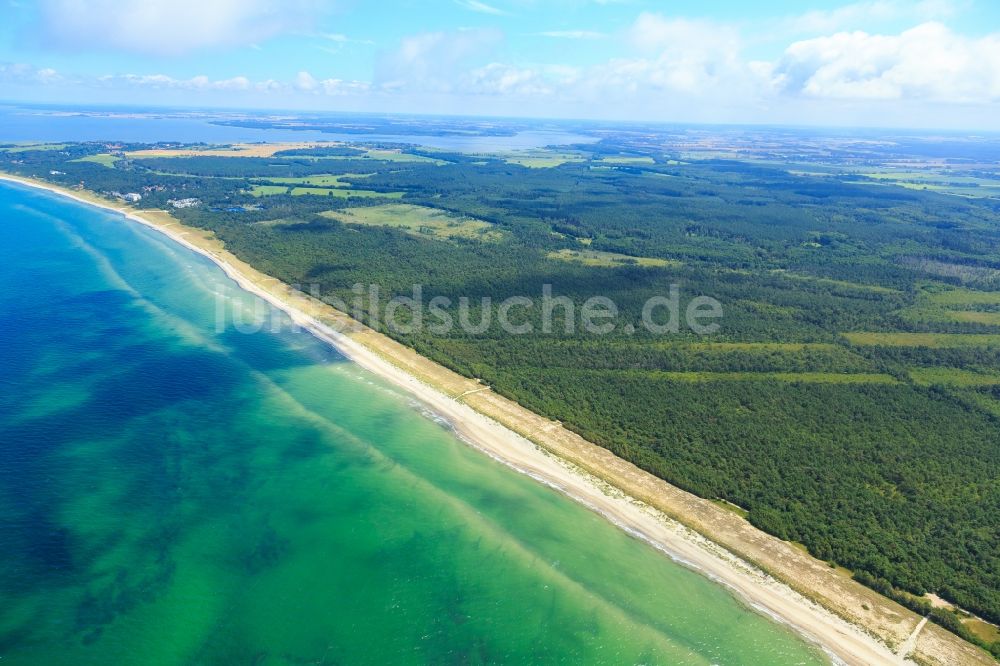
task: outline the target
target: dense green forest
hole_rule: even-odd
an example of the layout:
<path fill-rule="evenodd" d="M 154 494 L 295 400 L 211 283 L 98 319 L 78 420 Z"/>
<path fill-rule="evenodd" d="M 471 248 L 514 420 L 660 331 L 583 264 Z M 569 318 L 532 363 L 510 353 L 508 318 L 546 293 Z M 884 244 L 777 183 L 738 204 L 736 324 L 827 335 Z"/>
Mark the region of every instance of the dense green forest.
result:
<path fill-rule="evenodd" d="M 539 308 L 520 311 L 534 332 L 513 337 L 492 320 L 480 333 L 395 330 L 363 310 L 358 317 L 438 361 L 553 419 L 670 482 L 707 498 L 723 498 L 747 510 L 751 523 L 782 538 L 803 543 L 814 556 L 852 569 L 859 580 L 885 593 L 937 594 L 994 623 L 1000 618 L 1000 201 L 876 183 L 832 161 L 828 173 L 805 174 L 778 163 L 685 158 L 677 152 L 611 137 L 597 144 L 552 149 L 551 167 L 526 168 L 502 155 L 464 155 L 426 149 L 340 145 L 287 151 L 271 157 L 130 157 L 133 147 L 78 144 L 52 150 L 0 151 L 0 169 L 102 192 L 141 192 L 140 207 L 169 208 L 176 199 L 196 198 L 199 204 L 171 211 L 186 223 L 215 231 L 236 255 L 290 284 L 316 285 L 330 302 L 353 302 L 353 284 L 378 284 L 382 294 L 409 296 L 417 283 L 427 298 L 538 297 L 544 284 L 579 307 L 591 296 L 609 297 L 620 310 L 615 332 L 599 335 L 556 326 L 544 333 Z M 639 324 L 646 299 L 667 294 L 672 284 L 687 298 L 707 294 L 722 303 L 725 312 L 714 335 L 654 334 Z M 427 210 L 444 211 L 455 228 L 475 220 L 482 236 L 397 218 Z M 961 633 L 963 626 L 937 612 L 936 620 Z"/>

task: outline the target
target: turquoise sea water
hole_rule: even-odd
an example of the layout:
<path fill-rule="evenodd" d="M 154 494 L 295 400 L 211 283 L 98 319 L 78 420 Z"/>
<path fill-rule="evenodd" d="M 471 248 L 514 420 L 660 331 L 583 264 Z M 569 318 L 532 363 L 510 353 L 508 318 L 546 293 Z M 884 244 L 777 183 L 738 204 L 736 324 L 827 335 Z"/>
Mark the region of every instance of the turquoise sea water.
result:
<path fill-rule="evenodd" d="M 824 657 L 789 631 L 740 605 L 726 590 L 673 562 L 572 501 L 472 450 L 403 395 L 299 330 L 269 325 L 288 321 L 239 289 L 208 261 L 121 217 L 20 186 L 0 186 L 0 664 L 529 664 L 822 664 Z M 258 310 L 269 318 L 262 330 L 250 333 L 215 324 L 221 303 L 224 312 Z"/>

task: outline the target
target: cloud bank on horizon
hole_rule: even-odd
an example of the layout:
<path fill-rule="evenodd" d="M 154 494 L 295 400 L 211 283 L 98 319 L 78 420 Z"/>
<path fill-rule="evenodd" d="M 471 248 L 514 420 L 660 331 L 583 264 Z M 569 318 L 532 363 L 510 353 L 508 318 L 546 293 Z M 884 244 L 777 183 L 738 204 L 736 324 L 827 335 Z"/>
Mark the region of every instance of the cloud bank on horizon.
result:
<path fill-rule="evenodd" d="M 381 2 L 374 6 L 313 0 L 39 0 L 8 0 L 0 36 L 0 100 L 92 104 L 98 103 L 539 116 L 633 120 L 878 125 L 1000 129 L 1000 8 L 991 0 L 863 0 L 852 3 L 815 2 L 804 12 L 802 3 L 770 0 L 755 3 L 717 2 L 710 8 L 640 0 L 454 0 Z"/>

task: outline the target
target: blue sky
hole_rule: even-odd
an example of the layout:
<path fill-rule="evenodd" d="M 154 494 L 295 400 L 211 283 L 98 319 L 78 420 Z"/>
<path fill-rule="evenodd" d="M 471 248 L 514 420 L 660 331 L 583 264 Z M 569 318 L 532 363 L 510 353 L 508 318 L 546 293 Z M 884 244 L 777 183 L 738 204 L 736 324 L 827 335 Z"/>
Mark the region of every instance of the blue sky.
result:
<path fill-rule="evenodd" d="M 322 2 L 315 0 L 0 0 L 4 5 L 0 31 L 0 100 L 44 102 L 201 106 L 347 111 L 383 111 L 700 122 L 774 123 L 1000 129 L 1000 3 L 990 0 L 862 0 L 855 2 L 584 0 L 402 0 Z"/>

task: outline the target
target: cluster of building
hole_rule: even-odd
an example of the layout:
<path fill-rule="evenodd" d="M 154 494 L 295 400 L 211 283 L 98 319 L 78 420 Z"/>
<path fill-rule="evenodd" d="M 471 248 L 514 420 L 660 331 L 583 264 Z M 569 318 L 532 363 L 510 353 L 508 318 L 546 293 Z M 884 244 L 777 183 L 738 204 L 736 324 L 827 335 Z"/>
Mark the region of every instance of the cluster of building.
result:
<path fill-rule="evenodd" d="M 197 198 L 184 198 L 182 199 L 172 199 L 167 202 L 174 207 L 179 209 L 193 207 L 198 205 L 202 202 Z"/>
<path fill-rule="evenodd" d="M 112 191 L 103 193 L 114 198 L 120 199 L 128 203 L 137 203 L 142 199 L 142 195 L 135 192 L 124 193 L 124 194 L 117 191 Z"/>

